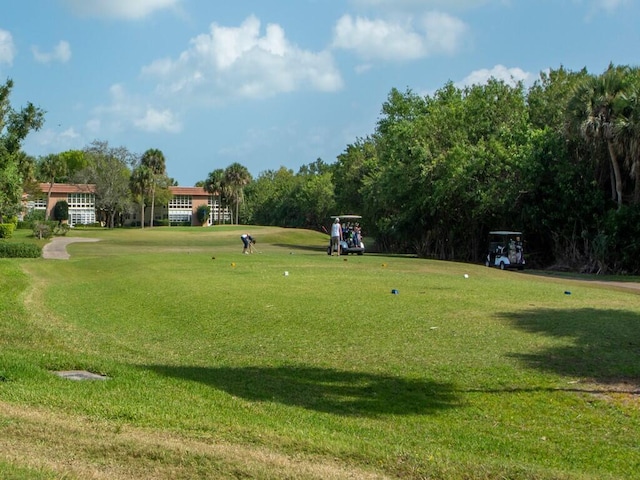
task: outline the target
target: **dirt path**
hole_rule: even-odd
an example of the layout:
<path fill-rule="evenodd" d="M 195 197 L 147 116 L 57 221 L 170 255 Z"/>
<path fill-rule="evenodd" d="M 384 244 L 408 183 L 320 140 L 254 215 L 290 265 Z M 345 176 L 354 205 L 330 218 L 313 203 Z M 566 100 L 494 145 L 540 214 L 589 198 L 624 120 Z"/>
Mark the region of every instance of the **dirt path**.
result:
<path fill-rule="evenodd" d="M 47 259 L 68 260 L 70 257 L 66 249 L 68 244 L 78 242 L 96 242 L 100 239 L 92 238 L 70 237 L 54 237 L 49 243 L 44 246 L 42 254 L 43 258 Z"/>

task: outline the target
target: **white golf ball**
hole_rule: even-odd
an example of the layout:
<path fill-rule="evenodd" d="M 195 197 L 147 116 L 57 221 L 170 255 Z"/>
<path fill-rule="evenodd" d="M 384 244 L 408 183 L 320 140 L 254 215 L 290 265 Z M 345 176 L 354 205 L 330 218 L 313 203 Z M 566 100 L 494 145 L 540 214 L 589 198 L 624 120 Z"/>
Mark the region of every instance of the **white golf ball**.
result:
<path fill-rule="evenodd" d="M 288 270 L 287 272 L 286 270 L 284 273 L 284 276 L 288 276 L 289 274 Z"/>
<path fill-rule="evenodd" d="M 464 277 L 465 279 L 470 277 L 469 276 L 468 274 L 464 274 Z"/>

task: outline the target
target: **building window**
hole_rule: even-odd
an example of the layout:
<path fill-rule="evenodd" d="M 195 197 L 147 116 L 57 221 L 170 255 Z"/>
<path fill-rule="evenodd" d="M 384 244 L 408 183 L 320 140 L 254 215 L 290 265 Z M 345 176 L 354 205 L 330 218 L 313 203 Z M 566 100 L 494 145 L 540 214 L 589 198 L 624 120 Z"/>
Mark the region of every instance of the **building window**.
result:
<path fill-rule="evenodd" d="M 70 193 L 67 198 L 67 202 L 70 209 L 77 208 L 95 208 L 95 195 L 91 193 Z"/>
<path fill-rule="evenodd" d="M 71 209 L 70 207 L 69 212 L 69 224 L 72 225 L 80 224 L 84 225 L 96 223 L 95 209 L 91 208 L 82 208 L 84 209 L 77 208 Z"/>
<path fill-rule="evenodd" d="M 91 224 L 96 223 L 95 206 L 95 195 L 92 193 L 69 193 L 67 196 L 67 202 L 69 206 L 69 221 L 70 225 L 83 224 Z"/>
<path fill-rule="evenodd" d="M 46 210 L 47 206 L 47 202 L 46 198 L 42 197 L 40 198 L 36 198 L 28 202 L 27 203 L 27 209 L 28 211 L 37 210 Z"/>
<path fill-rule="evenodd" d="M 192 209 L 192 196 L 188 195 L 174 195 L 169 202 L 169 209 Z"/>
<path fill-rule="evenodd" d="M 176 195 L 171 198 L 168 207 L 168 218 L 169 222 L 173 223 L 192 222 L 192 196 L 188 195 Z"/>

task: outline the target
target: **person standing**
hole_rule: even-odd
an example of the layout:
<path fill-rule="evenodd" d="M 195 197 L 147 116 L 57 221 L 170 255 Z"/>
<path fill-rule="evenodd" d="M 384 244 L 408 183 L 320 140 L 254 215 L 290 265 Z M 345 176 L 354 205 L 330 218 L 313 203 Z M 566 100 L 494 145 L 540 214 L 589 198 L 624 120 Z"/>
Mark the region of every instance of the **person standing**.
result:
<path fill-rule="evenodd" d="M 247 233 L 245 233 L 241 235 L 241 239 L 243 243 L 243 249 L 242 253 L 245 254 L 250 254 L 249 250 L 252 243 L 253 243 L 253 238 Z"/>
<path fill-rule="evenodd" d="M 340 224 L 340 219 L 336 217 L 332 225 L 331 230 L 331 254 L 333 257 L 334 251 L 334 247 L 339 257 L 341 253 L 341 246 L 340 242 L 342 241 L 343 235 L 342 228 Z"/>

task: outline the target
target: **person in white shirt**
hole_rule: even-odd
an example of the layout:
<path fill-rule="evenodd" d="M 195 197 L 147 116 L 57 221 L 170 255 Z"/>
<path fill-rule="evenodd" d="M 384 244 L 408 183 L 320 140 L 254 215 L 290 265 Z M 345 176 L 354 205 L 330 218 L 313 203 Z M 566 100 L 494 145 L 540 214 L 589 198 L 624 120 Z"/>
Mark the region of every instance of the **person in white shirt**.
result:
<path fill-rule="evenodd" d="M 342 240 L 343 235 L 342 228 L 340 224 L 340 218 L 335 218 L 334 222 L 331 228 L 331 254 L 333 257 L 334 249 L 339 257 L 341 253 L 341 247 L 340 243 Z"/>

